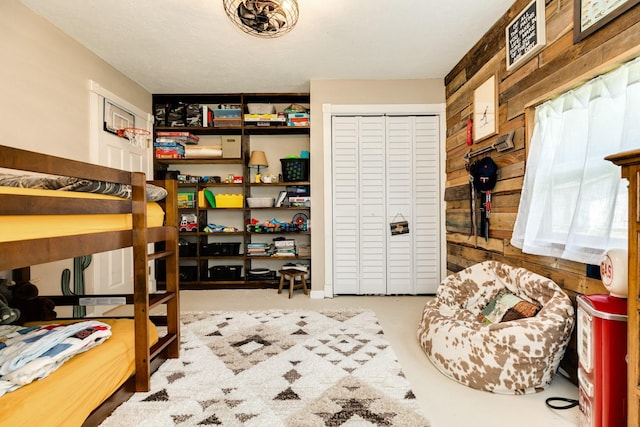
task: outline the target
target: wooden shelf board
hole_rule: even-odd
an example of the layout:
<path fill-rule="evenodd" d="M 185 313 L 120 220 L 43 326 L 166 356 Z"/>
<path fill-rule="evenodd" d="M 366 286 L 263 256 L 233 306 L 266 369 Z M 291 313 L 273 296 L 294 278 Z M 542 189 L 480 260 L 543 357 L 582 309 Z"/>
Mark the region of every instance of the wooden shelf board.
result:
<path fill-rule="evenodd" d="M 156 163 L 168 165 L 191 164 L 244 164 L 244 159 L 232 158 L 223 158 L 217 157 L 215 158 L 185 158 L 159 159 L 155 159 Z"/>
<path fill-rule="evenodd" d="M 304 185 L 309 187 L 310 183 L 311 182 L 307 181 L 297 181 L 293 182 L 281 181 L 283 182 L 271 183 L 256 183 L 254 182 L 245 184 L 252 187 L 274 187 L 295 186 L 293 185 L 300 186 Z"/>

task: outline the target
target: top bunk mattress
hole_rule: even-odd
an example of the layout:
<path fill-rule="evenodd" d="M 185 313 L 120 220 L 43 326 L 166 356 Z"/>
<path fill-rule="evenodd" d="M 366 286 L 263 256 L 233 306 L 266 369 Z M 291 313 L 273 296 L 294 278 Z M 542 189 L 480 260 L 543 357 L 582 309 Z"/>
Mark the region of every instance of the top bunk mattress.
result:
<path fill-rule="evenodd" d="M 77 235 L 93 233 L 128 230 L 132 229 L 132 214 L 87 214 L 85 215 L 0 215 L 0 242 L 6 242 Z M 45 196 L 80 199 L 123 200 L 118 197 L 100 194 L 24 188 L 0 186 L 0 194 L 13 195 Z M 161 206 L 155 202 L 147 202 L 147 227 L 159 227 L 163 225 L 164 219 L 164 212 Z"/>

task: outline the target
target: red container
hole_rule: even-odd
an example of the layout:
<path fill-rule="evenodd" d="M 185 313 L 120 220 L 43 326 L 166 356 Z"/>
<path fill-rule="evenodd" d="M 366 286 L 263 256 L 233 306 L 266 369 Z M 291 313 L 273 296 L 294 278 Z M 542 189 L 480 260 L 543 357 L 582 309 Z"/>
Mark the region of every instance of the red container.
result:
<path fill-rule="evenodd" d="M 578 372 L 579 388 L 580 427 L 615 427 L 626 426 L 627 408 L 627 300 L 603 294 L 577 296 L 578 308 L 578 344 L 579 366 Z"/>

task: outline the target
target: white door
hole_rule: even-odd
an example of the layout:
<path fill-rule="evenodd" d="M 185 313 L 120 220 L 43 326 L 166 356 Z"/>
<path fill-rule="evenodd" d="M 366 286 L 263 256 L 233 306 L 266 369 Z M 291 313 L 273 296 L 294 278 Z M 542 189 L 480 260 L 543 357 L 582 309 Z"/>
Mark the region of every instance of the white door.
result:
<path fill-rule="evenodd" d="M 360 248 L 359 203 L 359 161 L 358 146 L 359 122 L 352 117 L 333 117 L 333 151 L 332 169 L 333 183 L 333 264 L 333 270 L 335 293 L 350 294 L 359 294 L 359 277 L 360 273 L 359 252 Z"/>
<path fill-rule="evenodd" d="M 386 138 L 386 161 L 387 165 L 386 188 L 386 224 L 385 233 L 387 262 L 388 266 L 387 283 L 387 294 L 405 294 L 412 293 L 413 263 L 413 238 L 416 234 L 413 210 L 414 183 L 413 150 L 414 140 L 413 136 L 412 117 L 387 117 L 388 128 Z M 389 223 L 406 220 L 409 225 L 409 233 L 392 235 L 389 229 Z"/>
<path fill-rule="evenodd" d="M 386 294 L 386 276 L 387 262 L 384 242 L 386 234 L 385 193 L 385 119 L 382 115 L 378 117 L 359 117 L 358 149 L 359 165 L 359 181 L 358 194 L 359 212 L 357 218 L 359 225 L 359 263 L 360 267 L 359 282 L 359 294 Z"/>
<path fill-rule="evenodd" d="M 434 116 L 334 116 L 332 120 L 333 234 L 333 282 L 335 294 L 405 294 L 434 293 L 440 280 L 439 148 L 438 117 Z M 409 233 L 391 234 L 389 224 L 398 221 L 408 221 Z"/>
<path fill-rule="evenodd" d="M 104 94 L 105 90 L 90 91 L 92 116 L 91 131 L 91 152 L 92 162 L 102 165 L 130 171 L 138 171 L 143 172 L 147 175 L 147 179 L 152 179 L 153 173 L 153 159 L 151 153 L 150 142 L 142 147 L 135 146 L 126 139 L 109 132 L 103 130 L 103 117 L 105 96 L 113 103 L 133 114 L 135 118 L 135 127 L 148 130 L 152 129 L 152 118 L 149 113 L 145 113 L 133 106 L 111 94 Z M 93 283 L 88 292 L 109 294 L 118 293 L 131 293 L 133 289 L 133 273 L 132 248 L 127 248 L 93 255 Z M 149 290 L 154 290 L 155 283 L 151 282 Z M 96 308 L 96 311 L 105 311 L 106 307 Z"/>
<path fill-rule="evenodd" d="M 413 200 L 414 219 L 413 226 L 415 233 L 413 237 L 413 262 L 414 268 L 413 293 L 435 293 L 441 280 L 441 267 L 443 254 L 441 254 L 441 222 L 440 163 L 439 159 L 440 147 L 439 119 L 435 116 L 413 117 L 414 146 L 413 155 L 413 183 L 414 187 Z"/>

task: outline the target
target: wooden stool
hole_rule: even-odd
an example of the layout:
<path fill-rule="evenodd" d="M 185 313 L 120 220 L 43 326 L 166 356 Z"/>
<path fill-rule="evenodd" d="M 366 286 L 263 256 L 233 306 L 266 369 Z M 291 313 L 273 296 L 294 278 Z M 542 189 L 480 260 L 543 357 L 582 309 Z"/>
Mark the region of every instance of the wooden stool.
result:
<path fill-rule="evenodd" d="M 290 269 L 283 269 L 279 270 L 280 276 L 279 288 L 278 289 L 278 294 L 282 293 L 282 291 L 285 280 L 289 280 L 289 298 L 292 298 L 293 290 L 302 288 L 305 295 L 308 295 L 308 291 L 305 278 L 306 272 L 298 270 Z M 296 285 L 295 281 L 296 277 L 301 279 L 301 283 Z"/>

